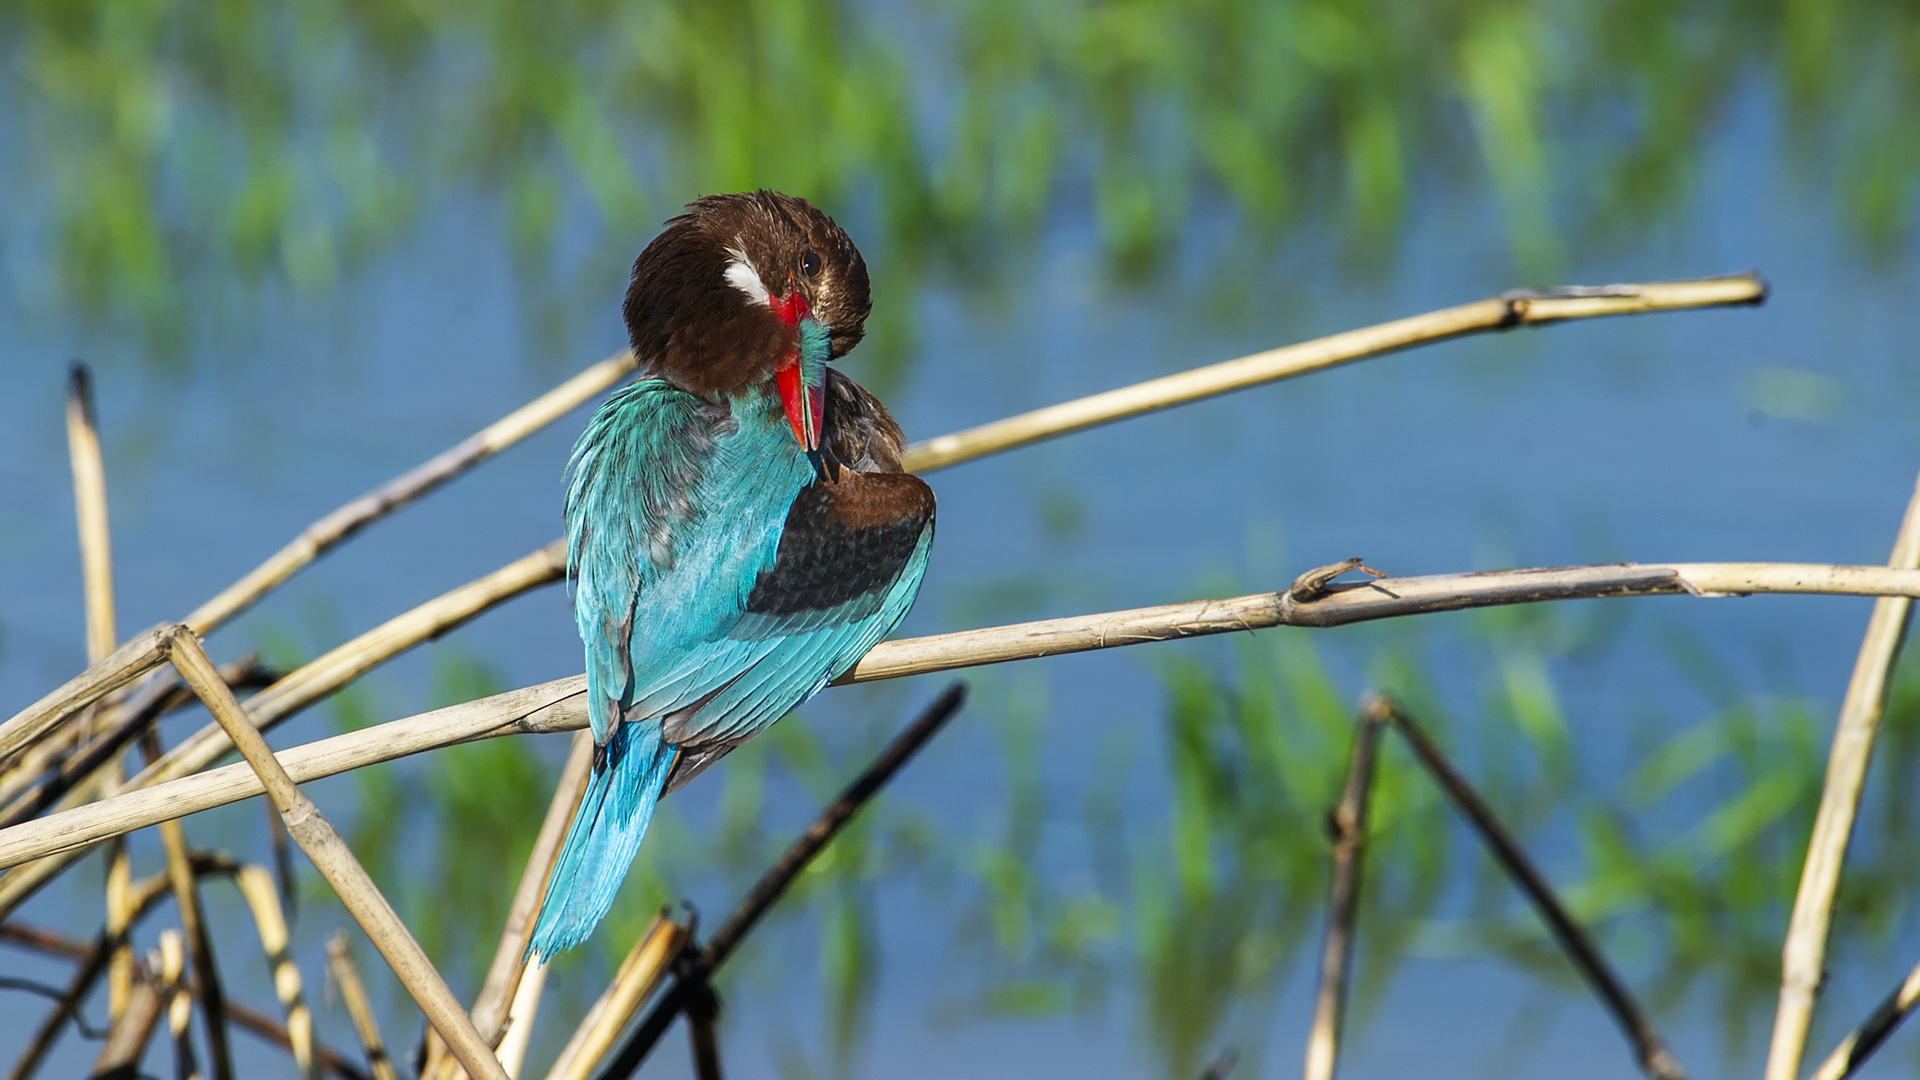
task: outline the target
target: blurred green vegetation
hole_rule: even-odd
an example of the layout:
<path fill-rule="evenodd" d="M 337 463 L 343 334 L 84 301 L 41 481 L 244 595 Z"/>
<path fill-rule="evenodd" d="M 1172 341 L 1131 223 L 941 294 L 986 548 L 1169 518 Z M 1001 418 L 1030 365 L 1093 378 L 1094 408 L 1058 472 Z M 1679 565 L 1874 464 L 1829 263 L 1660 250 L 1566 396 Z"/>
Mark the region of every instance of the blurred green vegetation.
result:
<path fill-rule="evenodd" d="M 1721 0 L 1678 6 L 1635 0 L 1458 0 L 1404 5 L 1371 0 L 925 0 L 893 6 L 817 0 L 671 0 L 647 4 L 330 0 L 298 5 L 127 0 L 12 0 L 0 5 L 7 190 L 0 237 L 40 274 L 6 286 L 31 307 L 141 325 L 168 341 L 192 333 L 191 314 L 272 288 L 324 289 L 391 245 L 428 209 L 477 198 L 521 257 L 528 297 L 558 302 L 572 282 L 615 280 L 657 221 L 697 193 L 764 185 L 806 194 L 854 220 L 864 243 L 887 250 L 885 289 L 907 289 L 934 262 L 981 267 L 985 253 L 1030 237 L 1057 207 L 1088 204 L 1117 274 L 1152 272 L 1201 206 L 1225 199 L 1245 226 L 1237 234 L 1264 251 L 1304 225 L 1336 230 L 1361 266 L 1385 263 L 1411 207 L 1491 186 L 1521 272 L 1551 277 L 1570 244 L 1588 248 L 1680 205 L 1710 143 L 1743 110 L 1774 118 L 1781 166 L 1836 188 L 1838 211 L 1866 245 L 1889 249 L 1912 229 L 1920 151 L 1920 10 L 1896 0 Z M 594 222 L 585 252 L 561 257 L 560 237 L 583 219 Z"/>

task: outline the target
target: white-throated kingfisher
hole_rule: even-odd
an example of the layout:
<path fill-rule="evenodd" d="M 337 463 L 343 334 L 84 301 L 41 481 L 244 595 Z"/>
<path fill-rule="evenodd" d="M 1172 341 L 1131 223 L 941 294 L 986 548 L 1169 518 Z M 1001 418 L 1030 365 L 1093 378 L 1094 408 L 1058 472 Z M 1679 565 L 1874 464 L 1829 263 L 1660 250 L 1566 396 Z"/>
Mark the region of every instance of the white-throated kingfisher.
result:
<path fill-rule="evenodd" d="M 803 199 L 761 191 L 701 198 L 668 223 L 635 262 L 623 312 L 641 377 L 601 405 L 575 446 L 568 470 L 565 507 L 569 584 L 586 656 L 589 714 L 596 750 L 589 784 L 552 873 L 528 950 L 547 958 L 584 940 L 612 905 L 662 793 L 679 786 L 837 678 L 900 623 L 918 591 L 933 538 L 935 499 L 927 484 L 901 470 L 902 432 L 878 400 L 828 364 L 859 343 L 870 308 L 868 270 L 847 233 Z"/>

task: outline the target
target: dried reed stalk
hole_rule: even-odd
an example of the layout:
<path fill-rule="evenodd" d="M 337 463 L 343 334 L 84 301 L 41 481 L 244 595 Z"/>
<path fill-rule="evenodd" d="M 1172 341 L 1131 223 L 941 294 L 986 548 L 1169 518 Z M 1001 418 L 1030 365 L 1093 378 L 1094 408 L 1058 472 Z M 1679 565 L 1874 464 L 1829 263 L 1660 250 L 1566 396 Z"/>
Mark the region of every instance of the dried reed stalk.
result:
<path fill-rule="evenodd" d="M 319 1080 L 320 1070 L 315 1050 L 313 1018 L 304 999 L 301 975 L 289 951 L 289 935 L 274 874 L 263 866 L 251 864 L 241 868 L 234 880 L 252 914 L 278 998 L 285 1013 L 289 1047 L 301 1074 L 311 1080 Z"/>
<path fill-rule="evenodd" d="M 402 615 L 333 650 L 250 698 L 246 707 L 257 728 L 267 730 L 393 656 L 460 625 L 488 607 L 537 584 L 556 579 L 564 569 L 564 552 L 557 543 Z M 233 748 L 218 724 L 209 724 L 125 784 L 124 793 L 133 793 L 204 769 Z M 74 861 L 64 856 L 25 867 L 0 878 L 0 919 L 5 917 Z M 65 803 L 69 811 L 87 808 L 71 796 Z"/>
<path fill-rule="evenodd" d="M 66 402 L 66 421 L 84 585 L 88 663 L 97 663 L 114 653 L 118 642 L 115 617 L 110 534 L 102 452 L 95 419 L 90 376 L 86 365 L 77 363 L 71 367 Z"/>
<path fill-rule="evenodd" d="M 1809 1080 L 1844 1080 L 1862 1067 L 1895 1028 L 1920 1004 L 1920 966 L 1916 966 L 1903 981 L 1874 1011 L 1862 1024 L 1842 1040 Z"/>
<path fill-rule="evenodd" d="M 1920 596 L 1920 571 L 1816 564 L 1679 563 L 1531 569 L 1385 579 L 1352 586 L 1322 584 L 1320 592 L 1268 593 L 1018 624 L 880 643 L 839 684 L 867 682 L 997 663 L 1279 626 L 1330 627 L 1392 617 L 1531 602 L 1666 595 L 1717 597 L 1763 593 Z M 573 676 L 363 729 L 281 751 L 280 761 L 300 783 L 462 742 L 509 735 L 578 730 L 586 726 L 584 676 Z M 114 799 L 69 809 L 0 831 L 0 868 L 18 867 L 0 878 L 0 914 L 86 848 L 108 837 L 258 795 L 264 790 L 249 768 L 233 765 L 126 792 Z"/>
<path fill-rule="evenodd" d="M 398 1080 L 377 1023 L 375 1015 L 354 961 L 344 932 L 336 932 L 328 939 L 327 948 L 330 969 L 334 982 L 347 1009 L 366 1057 L 372 1080 Z"/>
<path fill-rule="evenodd" d="M 116 838 L 106 845 L 107 867 L 105 878 L 105 925 L 107 934 L 120 942 L 109 961 L 108 985 L 109 1019 L 118 1022 L 132 996 L 135 964 L 127 932 L 133 920 L 131 861 L 123 838 Z"/>
<path fill-rule="evenodd" d="M 924 472 L 1064 434 L 1257 385 L 1315 372 L 1374 356 L 1471 334 L 1584 318 L 1761 303 L 1768 293 L 1765 284 L 1751 274 L 1695 280 L 1521 291 L 1288 346 L 1067 402 L 913 445 L 907 452 L 904 465 L 909 471 Z"/>
<path fill-rule="evenodd" d="M 1911 613 L 1911 599 L 1888 596 L 1875 603 L 1835 728 L 1825 781 L 1783 949 L 1781 990 L 1765 1073 L 1766 1080 L 1792 1080 L 1799 1072 L 1814 1001 L 1824 977 L 1824 957 L 1834 898 L 1891 679 Z M 1890 566 L 1909 571 L 1920 566 L 1920 489 L 1918 485 L 1906 509 L 1890 558 Z"/>
<path fill-rule="evenodd" d="M 711 995 L 708 977 L 720 968 L 787 888 L 833 838 L 964 705 L 966 685 L 956 682 L 948 686 L 911 724 L 901 731 L 761 877 L 719 930 L 697 954 L 682 958 L 674 985 L 658 1000 L 640 1024 L 627 1036 L 613 1060 L 596 1075 L 602 1080 L 631 1076 L 680 1012 L 690 1004 L 705 1007 L 701 994 Z M 700 1040 L 712 1038 L 694 1031 L 696 1065 L 704 1052 Z M 708 1063 L 717 1072 L 717 1051 Z"/>
<path fill-rule="evenodd" d="M 113 710 L 112 718 L 96 729 L 83 746 L 64 756 L 53 769 L 20 778 L 6 790 L 13 797 L 0 814 L 0 828 L 31 819 L 55 805 L 76 806 L 86 798 L 70 798 L 75 789 L 100 774 L 105 764 L 135 739 L 144 739 L 156 721 L 166 714 L 198 701 L 169 668 L 152 674 L 134 695 Z M 278 681 L 283 675 L 261 665 L 257 657 L 251 654 L 220 669 L 223 678 L 233 689 L 258 689 Z"/>
<path fill-rule="evenodd" d="M 1327 820 L 1333 843 L 1326 932 L 1313 1020 L 1307 1043 L 1304 1080 L 1332 1080 L 1338 1053 L 1346 992 L 1346 974 L 1351 958 L 1358 908 L 1368 806 L 1380 729 L 1390 719 L 1382 699 L 1374 698 L 1363 709 L 1351 746 L 1348 770 L 1341 799 Z"/>
<path fill-rule="evenodd" d="M 192 634 L 184 629 L 170 643 L 173 663 L 208 708 L 246 762 L 258 773 L 262 783 L 286 819 L 288 830 L 364 930 L 471 1076 L 485 1080 L 506 1080 L 498 1062 L 418 944 L 330 824 L 288 776 Z"/>
<path fill-rule="evenodd" d="M 107 933 L 104 927 L 79 962 L 61 1000 L 36 1031 L 8 1074 L 7 1080 L 23 1080 L 33 1073 L 57 1040 L 66 1023 L 75 1017 L 80 1002 L 86 998 L 106 969 L 111 955 L 122 938 Z M 131 891 L 133 918 L 135 923 L 170 891 L 170 880 L 162 873 L 136 882 Z M 217 854 L 195 853 L 193 868 L 197 875 L 231 873 L 235 868 L 231 860 Z M 28 936 L 46 938 L 45 931 Z"/>
<path fill-rule="evenodd" d="M 67 719 L 113 690 L 126 685 L 165 661 L 166 657 L 162 643 L 172 627 L 159 625 L 135 637 L 118 650 L 0 725 L 0 765 L 6 765 L 14 756 Z"/>
<path fill-rule="evenodd" d="M 688 935 L 688 927 L 662 915 L 655 918 L 636 940 L 608 986 L 590 1008 L 547 1075 L 547 1080 L 585 1080 L 614 1044 L 623 1028 L 665 977 L 673 961 L 677 958 Z"/>
<path fill-rule="evenodd" d="M 185 977 L 185 948 L 179 932 L 170 929 L 162 932 L 159 942 L 159 967 L 163 984 L 169 988 L 167 1009 L 170 1036 L 174 1052 L 176 1078 L 197 1078 L 199 1074 L 191 1039 L 192 994 Z"/>
<path fill-rule="evenodd" d="M 225 995 L 214 954 L 183 828 L 178 820 L 160 823 L 167 864 L 167 875 L 173 891 L 191 965 L 195 994 L 200 1004 L 213 1080 L 230 1080 L 233 1076 L 230 1045 L 225 1024 Z"/>
<path fill-rule="evenodd" d="M 552 422 L 612 386 L 635 369 L 632 354 L 626 350 L 588 368 L 571 379 L 425 463 L 326 515 L 306 528 L 295 540 L 189 615 L 184 623 L 203 636 L 243 611 L 307 565 L 376 520 L 408 504 Z"/>
<path fill-rule="evenodd" d="M 567 760 L 511 904 L 503 932 L 472 1013 L 476 1027 L 489 1042 L 502 1041 L 511 1016 L 522 1027 L 530 1025 L 532 1000 L 516 1013 L 509 1005 L 519 1005 L 519 985 L 524 977 L 526 948 L 543 899 L 547 882 L 590 775 L 594 743 L 589 732 L 576 733 Z"/>
<path fill-rule="evenodd" d="M 509 1007 L 507 1027 L 495 1052 L 508 1076 L 516 1078 L 521 1074 L 547 976 L 548 967 L 544 964 L 535 964 L 524 972 Z"/>
<path fill-rule="evenodd" d="M 97 664 L 114 653 L 118 641 L 112 575 L 111 539 L 102 450 L 96 423 L 90 375 L 86 365 L 75 363 L 70 370 L 65 413 L 83 580 L 88 665 Z M 117 1030 L 134 992 L 134 957 L 124 934 L 131 914 L 126 907 L 131 876 L 130 858 L 122 840 L 108 844 L 105 901 L 108 932 L 122 938 L 109 963 L 108 982 L 109 1016 Z M 117 764 L 98 773 L 99 794 L 106 798 L 118 793 L 122 773 Z M 91 735 L 97 716 L 89 708 L 81 725 Z M 102 1055 L 103 1066 L 111 1055 Z"/>
<path fill-rule="evenodd" d="M 1550 884 L 1495 815 L 1422 728 L 1407 712 L 1391 699 L 1381 696 L 1368 706 L 1398 730 L 1422 764 L 1486 844 L 1511 879 L 1528 898 L 1561 947 L 1602 1000 L 1634 1046 L 1640 1067 L 1655 1080 L 1685 1080 L 1687 1075 L 1599 949 L 1559 901 Z"/>
<path fill-rule="evenodd" d="M 122 1015 L 114 1024 L 90 1074 L 90 1080 L 135 1080 L 140 1075 L 139 1066 L 163 1009 L 163 995 L 150 979 L 141 979 L 136 982 Z"/>

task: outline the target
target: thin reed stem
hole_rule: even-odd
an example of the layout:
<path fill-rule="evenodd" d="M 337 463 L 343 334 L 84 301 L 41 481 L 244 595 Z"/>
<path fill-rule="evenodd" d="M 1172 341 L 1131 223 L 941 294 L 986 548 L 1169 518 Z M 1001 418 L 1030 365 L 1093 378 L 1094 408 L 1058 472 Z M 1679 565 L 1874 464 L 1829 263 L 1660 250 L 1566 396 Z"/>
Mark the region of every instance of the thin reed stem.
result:
<path fill-rule="evenodd" d="M 1668 595 L 1719 597 L 1761 593 L 1920 596 L 1920 571 L 1816 564 L 1672 563 L 1515 570 L 1385 579 L 1362 584 L 1322 586 L 1322 592 L 1266 593 L 1019 624 L 880 643 L 839 684 L 867 682 L 1048 656 L 1281 626 L 1323 627 L 1469 608 L 1552 601 Z M 283 765 L 300 783 L 442 747 L 488 737 L 578 730 L 586 726 L 585 676 L 574 676 L 390 722 L 282 751 Z M 261 784 L 248 768 L 234 765 L 128 791 L 114 799 L 72 808 L 0 831 L 0 868 L 17 868 L 0 877 L 0 917 L 78 857 L 77 853 L 106 838 L 260 794 Z"/>
<path fill-rule="evenodd" d="M 171 929 L 161 932 L 157 953 L 162 985 L 166 987 L 168 1025 L 174 1056 L 176 1080 L 188 1080 L 199 1076 L 191 1035 L 192 993 L 185 975 L 185 949 L 180 932 Z"/>
<path fill-rule="evenodd" d="M 547 882 L 592 770 L 593 739 L 586 731 L 575 734 L 569 754 L 509 910 L 504 929 L 473 1011 L 475 1026 L 489 1042 L 499 1039 L 510 1015 L 507 1007 L 514 999 L 524 972 L 527 945 L 545 893 Z"/>
<path fill-rule="evenodd" d="M 556 579 L 564 570 L 564 551 L 557 543 L 398 617 L 303 666 L 247 701 L 250 718 L 260 730 L 268 730 L 393 656 L 460 625 L 488 607 L 537 584 Z M 162 759 L 128 781 L 122 791 L 131 793 L 203 770 L 231 750 L 232 745 L 218 724 L 211 724 L 179 744 Z M 0 919 L 12 913 L 22 902 L 72 864 L 73 858 L 59 858 L 35 864 L 0 879 Z M 84 809 L 69 795 L 70 808 Z"/>
<path fill-rule="evenodd" d="M 1303 1075 L 1306 1080 L 1333 1080 L 1342 1031 L 1347 975 L 1351 957 L 1358 911 L 1368 806 L 1380 729 L 1390 719 L 1381 699 L 1375 698 L 1362 710 L 1350 750 L 1348 770 L 1341 799 L 1326 822 L 1333 839 L 1327 922 L 1314 1015 L 1309 1034 Z"/>
<path fill-rule="evenodd" d="M 518 1078 L 521 1074 L 547 977 L 548 967 L 544 964 L 536 964 L 524 971 L 509 1006 L 507 1025 L 496 1052 L 508 1076 Z"/>
<path fill-rule="evenodd" d="M 33 818 L 66 798 L 76 787 L 96 775 L 130 743 L 145 736 L 159 718 L 197 700 L 169 668 L 146 681 L 136 693 L 114 710 L 114 715 L 95 730 L 82 747 L 65 757 L 28 792 L 15 797 L 0 816 L 0 828 Z M 220 669 L 222 677 L 234 689 L 258 689 L 281 678 L 250 655 Z M 27 786 L 24 782 L 9 791 L 17 793 Z"/>
<path fill-rule="evenodd" d="M 838 833 L 959 710 L 967 698 L 965 683 L 952 683 L 860 773 L 762 876 L 700 953 L 682 962 L 686 969 L 622 1044 L 617 1055 L 598 1075 L 601 1080 L 631 1077 L 701 983 L 722 965 L 799 874 Z"/>
<path fill-rule="evenodd" d="M 1836 724 L 1825 781 L 1783 948 L 1781 988 L 1764 1080 L 1793 1080 L 1799 1072 L 1815 999 L 1824 978 L 1825 951 L 1834 899 L 1893 672 L 1911 614 L 1911 598 L 1886 596 L 1875 603 Z M 1897 534 L 1889 565 L 1906 571 L 1920 566 L 1920 487 L 1917 483 Z"/>
<path fill-rule="evenodd" d="M 0 725 L 0 766 L 6 766 L 15 756 L 69 718 L 110 692 L 124 686 L 166 661 L 163 643 L 172 627 L 158 626 L 140 634 L 116 651 Z"/>
<path fill-rule="evenodd" d="M 1858 1070 L 1920 1003 L 1920 965 L 1916 965 L 1897 988 L 1883 1000 L 1862 1024 L 1842 1040 L 1813 1074 L 1810 1080 L 1843 1080 Z"/>
<path fill-rule="evenodd" d="M 174 895 L 191 965 L 195 995 L 200 1006 L 207 1041 L 212 1080 L 231 1080 L 233 1075 L 230 1045 L 225 1024 L 225 995 L 194 874 L 183 828 L 177 819 L 160 824 L 167 865 L 167 873 Z"/>
<path fill-rule="evenodd" d="M 368 996 L 355 964 L 344 932 L 336 932 L 327 941 L 329 969 L 360 1041 L 367 1061 L 371 1080 L 398 1080 Z"/>
<path fill-rule="evenodd" d="M 1655 1080 L 1685 1080 L 1685 1072 L 1593 941 L 1566 910 L 1548 882 L 1493 812 L 1420 726 L 1404 709 L 1391 699 L 1380 695 L 1368 706 L 1399 731 L 1421 763 L 1471 825 L 1536 910 L 1562 948 L 1602 1000 L 1633 1045 L 1641 1068 Z"/>
<path fill-rule="evenodd" d="M 92 943 L 86 946 L 62 1000 L 36 1031 L 8 1074 L 7 1080 L 22 1080 L 33 1073 L 57 1040 L 62 1030 L 105 971 L 111 954 L 125 935 L 110 935 L 104 928 Z M 166 874 L 159 874 L 137 881 L 130 890 L 132 915 L 131 924 L 135 924 L 169 893 L 171 884 Z M 192 861 L 193 872 L 201 876 L 233 873 L 237 868 L 230 858 L 218 853 L 195 851 Z M 16 924 L 8 923 L 4 936 L 7 940 L 45 942 L 53 936 L 50 931 L 30 929 L 16 931 Z"/>
<path fill-rule="evenodd" d="M 630 1019 L 663 980 L 688 940 L 690 927 L 661 916 L 656 917 L 637 938 L 607 987 L 591 1006 L 546 1076 L 548 1080 L 585 1080 L 610 1049 Z"/>
<path fill-rule="evenodd" d="M 499 1063 L 418 944 L 336 832 L 283 769 L 192 634 L 183 629 L 170 643 L 174 666 L 201 697 L 242 757 L 258 774 L 267 791 L 286 818 L 288 830 L 364 930 L 469 1074 L 479 1080 L 506 1080 Z"/>
<path fill-rule="evenodd" d="M 135 1080 L 140 1075 L 139 1066 L 162 1013 L 164 1004 L 163 995 L 150 978 L 136 981 L 122 1014 L 113 1025 L 90 1074 L 90 1080 Z"/>
<path fill-rule="evenodd" d="M 295 540 L 189 615 L 184 623 L 203 636 L 238 615 L 310 563 L 375 521 L 412 502 L 561 417 L 621 380 L 635 369 L 632 354 L 626 350 L 592 366 L 571 379 L 425 463 L 337 509 L 307 527 Z"/>
<path fill-rule="evenodd" d="M 285 1013 L 290 1050 L 302 1075 L 312 1080 L 318 1080 L 320 1070 L 316 1055 L 312 1015 L 304 999 L 302 978 L 289 950 L 289 935 L 274 874 L 263 866 L 251 864 L 241 868 L 234 880 L 252 914 L 278 998 Z"/>
<path fill-rule="evenodd" d="M 118 643 L 115 614 L 110 534 L 103 459 L 96 423 L 90 375 L 85 364 L 75 363 L 70 370 L 66 402 L 66 421 L 84 584 L 88 663 L 97 663 L 114 653 Z"/>
<path fill-rule="evenodd" d="M 907 471 L 924 472 L 1096 426 L 1254 386 L 1324 370 L 1374 356 L 1473 334 L 1584 318 L 1762 303 L 1768 294 L 1765 284 L 1751 274 L 1695 280 L 1521 291 L 1284 347 L 1071 401 L 909 446 L 904 461 Z"/>

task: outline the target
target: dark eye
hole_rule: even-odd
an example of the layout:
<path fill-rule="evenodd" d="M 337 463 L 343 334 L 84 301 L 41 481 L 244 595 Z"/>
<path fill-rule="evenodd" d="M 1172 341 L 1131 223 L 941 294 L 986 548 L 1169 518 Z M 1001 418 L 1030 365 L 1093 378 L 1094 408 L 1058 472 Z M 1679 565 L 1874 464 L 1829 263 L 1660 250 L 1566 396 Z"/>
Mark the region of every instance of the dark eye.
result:
<path fill-rule="evenodd" d="M 801 264 L 802 275 L 807 278 L 812 278 L 819 271 L 820 265 L 819 255 L 809 249 L 803 253 Z"/>

